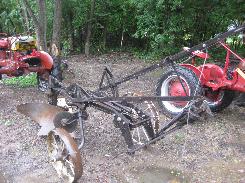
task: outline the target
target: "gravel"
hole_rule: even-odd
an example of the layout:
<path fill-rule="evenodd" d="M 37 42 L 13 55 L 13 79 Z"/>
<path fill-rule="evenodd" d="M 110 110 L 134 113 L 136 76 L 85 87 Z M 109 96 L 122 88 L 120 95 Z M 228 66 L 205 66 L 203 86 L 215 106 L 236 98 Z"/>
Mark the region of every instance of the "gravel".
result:
<path fill-rule="evenodd" d="M 89 109 L 89 118 L 85 124 L 85 134 L 86 139 L 84 148 L 81 150 L 84 166 L 84 173 L 82 177 L 78 182 L 88 183 L 95 182 L 108 182 L 112 183 L 123 182 L 131 183 L 146 182 L 150 181 L 142 175 L 148 175 L 156 178 L 155 182 L 161 182 L 154 173 L 146 174 L 150 170 L 168 171 L 172 174 L 177 171 L 176 177 L 185 177 L 185 179 L 179 178 L 174 182 L 218 182 L 241 183 L 245 182 L 245 116 L 244 109 L 233 105 L 212 117 L 189 124 L 158 142 L 147 149 L 138 151 L 132 157 L 126 153 L 127 148 L 119 130 L 113 126 L 112 120 L 111 116 L 95 109 Z M 0 100 L 1 105 L 0 112 L 0 182 L 21 183 L 31 182 L 40 183 L 56 183 L 63 182 L 57 176 L 54 169 L 48 161 L 45 137 L 37 137 L 39 126 L 29 119 L 20 114 L 16 110 L 16 105 L 29 102 L 40 102 L 47 103 L 47 96 L 34 87 L 26 88 L 22 88 L 0 84 L 0 89 L 1 93 Z M 67 84 L 76 82 L 87 89 L 92 90 L 98 88 L 99 79 L 106 65 L 110 68 L 117 79 L 151 64 L 140 61 L 134 58 L 128 54 L 118 53 L 99 56 L 87 58 L 82 55 L 79 55 L 68 58 L 69 69 L 66 73 L 64 83 Z M 161 74 L 162 70 L 160 70 L 146 75 L 135 80 L 127 82 L 120 87 L 120 94 L 124 94 L 128 92 L 142 91 L 148 95 L 154 95 L 156 82 Z"/>

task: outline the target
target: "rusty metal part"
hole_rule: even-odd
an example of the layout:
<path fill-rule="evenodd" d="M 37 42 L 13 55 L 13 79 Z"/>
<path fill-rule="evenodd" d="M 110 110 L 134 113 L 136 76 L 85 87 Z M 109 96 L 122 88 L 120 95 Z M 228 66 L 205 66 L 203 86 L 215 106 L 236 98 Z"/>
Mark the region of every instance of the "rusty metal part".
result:
<path fill-rule="evenodd" d="M 197 117 L 200 117 L 200 115 L 205 114 L 213 116 L 211 115 L 213 115 L 208 105 L 207 101 L 203 99 L 198 99 L 200 100 L 193 101 L 186 107 L 185 107 L 183 111 L 177 114 L 176 116 L 165 123 L 165 126 L 162 127 L 158 133 L 157 133 L 155 138 L 149 141 L 144 144 L 137 147 L 133 149 L 129 149 L 128 152 L 130 153 L 134 153 L 134 152 L 139 150 L 164 138 L 168 135 L 177 130 L 183 127 L 187 122 L 187 121 L 192 118 L 193 119 Z M 185 117 L 189 118 L 189 119 L 185 119 Z"/>
<path fill-rule="evenodd" d="M 39 137 L 41 135 L 48 135 L 49 132 L 55 128 L 53 121 L 56 115 L 59 113 L 64 111 L 63 109 L 49 104 L 41 103 L 25 103 L 27 104 L 22 104 L 17 106 L 17 111 L 29 117 L 33 120 L 37 122 L 41 127 L 40 131 L 38 133 Z"/>
<path fill-rule="evenodd" d="M 126 132 L 122 133 L 126 142 L 128 146 L 131 146 L 129 148 L 135 147 L 139 145 L 141 145 L 153 139 L 159 128 L 159 115 L 153 102 L 151 101 L 144 101 L 141 103 L 133 104 L 131 103 L 123 102 L 124 107 L 128 107 L 128 112 L 125 111 L 125 117 L 130 120 L 128 122 L 131 124 L 127 127 L 129 127 L 128 135 L 125 135 L 125 133 Z M 133 97 L 139 97 L 143 95 L 143 93 L 141 92 L 133 93 L 129 92 L 124 96 Z M 115 120 L 116 124 L 120 126 L 118 119 L 116 118 Z M 123 128 L 119 128 L 123 131 L 125 131 L 125 127 Z"/>
<path fill-rule="evenodd" d="M 55 127 L 58 128 L 63 128 L 70 133 L 71 133 L 76 129 L 78 121 L 77 118 L 78 117 L 74 114 L 68 113 L 70 112 L 62 111 L 64 112 L 59 112 L 55 117 L 53 121 Z"/>
<path fill-rule="evenodd" d="M 156 108 L 154 103 L 152 102 L 154 101 L 145 101 L 143 102 L 147 107 L 146 111 L 147 109 L 148 111 L 151 115 L 151 121 L 152 121 L 155 133 L 157 133 L 159 129 L 160 124 L 159 123 L 159 114 Z M 144 96 L 143 92 L 135 92 L 127 95 L 135 97 L 140 97 Z"/>
<path fill-rule="evenodd" d="M 71 136 L 65 129 L 61 128 L 56 128 L 56 129 L 49 133 L 48 135 L 47 142 L 49 155 L 53 165 L 57 172 L 59 176 L 63 179 L 65 179 L 65 182 L 74 182 L 76 181 L 82 176 L 83 172 L 83 168 L 82 159 L 77 145 L 74 140 Z"/>
<path fill-rule="evenodd" d="M 145 96 L 141 95 L 143 96 L 132 96 L 114 97 L 99 97 L 95 96 L 88 98 L 76 98 L 72 99 L 72 102 L 76 103 L 93 102 L 105 102 L 122 101 L 133 102 L 131 101 L 138 103 L 146 101 L 183 101 L 189 101 L 194 99 L 198 99 L 200 97 L 198 96 Z"/>

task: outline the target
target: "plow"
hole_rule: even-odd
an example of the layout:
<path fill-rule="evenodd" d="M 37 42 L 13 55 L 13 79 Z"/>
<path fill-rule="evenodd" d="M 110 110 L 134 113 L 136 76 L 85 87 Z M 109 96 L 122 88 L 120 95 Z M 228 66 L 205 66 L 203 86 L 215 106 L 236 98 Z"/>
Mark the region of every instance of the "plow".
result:
<path fill-rule="evenodd" d="M 28 103 L 17 106 L 17 110 L 38 123 L 42 127 L 37 135 L 47 136 L 49 157 L 59 176 L 67 179 L 71 182 L 75 182 L 83 175 L 83 165 L 80 151 L 85 144 L 84 124 L 88 118 L 89 114 L 87 108 L 93 108 L 113 116 L 113 125 L 120 130 L 126 145 L 126 150 L 128 154 L 132 155 L 137 151 L 157 142 L 190 122 L 193 122 L 206 114 L 210 115 L 227 107 L 232 101 L 236 92 L 245 92 L 245 80 L 244 76 L 245 64 L 245 60 L 229 48 L 229 46 L 223 41 L 230 36 L 245 31 L 245 25 L 219 35 L 214 38 L 190 48 L 186 48 L 182 51 L 174 55 L 166 57 L 158 63 L 121 78 L 115 78 L 109 67 L 104 69 L 97 89 L 93 91 L 87 90 L 83 87 L 77 84 L 73 84 L 65 85 L 62 81 L 59 65 L 53 68 L 49 80 L 49 104 L 41 103 Z M 150 72 L 164 68 L 164 71 L 158 81 L 156 88 L 156 95 L 145 96 L 143 92 L 120 94 L 120 85 L 126 82 L 137 78 Z M 222 46 L 226 51 L 225 66 L 221 67 L 215 64 L 205 62 L 211 57 L 208 53 L 208 49 L 217 45 Z M 231 61 L 231 54 L 236 58 L 236 67 L 230 69 Z M 205 61 L 203 64 L 198 66 L 194 63 L 197 56 Z M 163 114 L 169 118 L 165 121 L 161 121 L 160 116 Z M 65 100 L 64 105 L 58 104 L 61 98 Z M 187 65 L 188 60 L 193 62 Z M 161 109 L 159 114 L 157 107 Z"/>

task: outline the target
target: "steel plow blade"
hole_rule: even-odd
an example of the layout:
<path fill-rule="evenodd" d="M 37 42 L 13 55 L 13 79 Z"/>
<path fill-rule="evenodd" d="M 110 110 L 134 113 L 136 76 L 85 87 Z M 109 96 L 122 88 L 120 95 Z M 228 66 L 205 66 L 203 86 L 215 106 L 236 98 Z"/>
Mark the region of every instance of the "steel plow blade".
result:
<path fill-rule="evenodd" d="M 17 106 L 17 111 L 29 117 L 33 120 L 37 122 L 41 127 L 40 131 L 38 133 L 39 137 L 41 135 L 46 135 L 55 128 L 53 121 L 56 115 L 59 113 L 64 111 L 62 108 L 48 104 L 42 103 L 25 103 L 27 104 L 22 104 Z"/>

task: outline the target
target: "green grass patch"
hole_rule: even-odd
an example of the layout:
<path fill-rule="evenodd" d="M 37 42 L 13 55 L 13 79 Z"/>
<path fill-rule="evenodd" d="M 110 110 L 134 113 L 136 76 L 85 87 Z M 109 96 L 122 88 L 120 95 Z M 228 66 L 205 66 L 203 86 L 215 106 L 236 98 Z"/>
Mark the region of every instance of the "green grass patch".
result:
<path fill-rule="evenodd" d="M 25 88 L 28 87 L 37 86 L 37 75 L 36 73 L 32 73 L 24 76 L 15 77 L 11 78 L 5 78 L 1 80 L 1 84 L 2 83 L 6 85 L 16 86 Z"/>
<path fill-rule="evenodd" d="M 6 120 L 4 121 L 0 121 L 0 124 L 2 124 L 6 126 L 12 126 L 14 123 L 15 122 L 10 120 Z"/>

